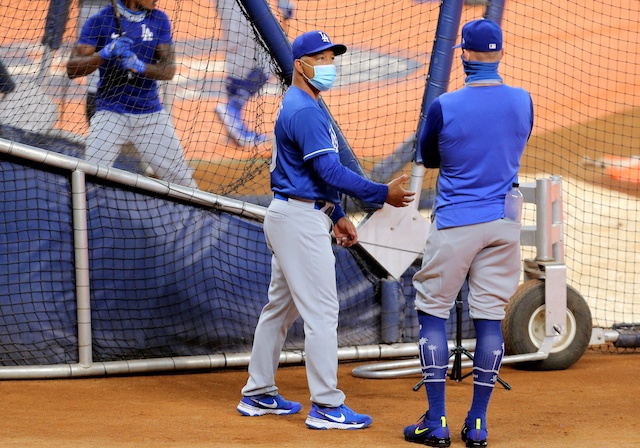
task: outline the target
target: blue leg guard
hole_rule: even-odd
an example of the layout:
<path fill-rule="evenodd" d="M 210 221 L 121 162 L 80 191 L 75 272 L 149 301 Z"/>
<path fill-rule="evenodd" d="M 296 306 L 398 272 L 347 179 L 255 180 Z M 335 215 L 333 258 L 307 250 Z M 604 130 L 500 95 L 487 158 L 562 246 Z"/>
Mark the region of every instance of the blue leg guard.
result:
<path fill-rule="evenodd" d="M 504 342 L 501 327 L 501 321 L 476 319 L 474 322 L 477 340 L 474 355 L 474 364 L 473 368 L 474 388 L 473 399 L 471 407 L 467 417 L 467 424 L 473 428 L 477 425 L 477 420 L 480 419 L 482 429 L 486 431 L 486 416 L 488 404 L 495 385 L 497 381 L 502 358 L 504 353 Z"/>
<path fill-rule="evenodd" d="M 449 353 L 446 332 L 446 320 L 426 314 L 422 312 L 418 312 L 418 318 L 420 326 L 419 335 L 419 351 L 423 377 L 429 405 L 428 420 L 439 420 L 441 416 L 446 416 L 445 407 L 445 393 L 446 377 L 448 366 Z"/>

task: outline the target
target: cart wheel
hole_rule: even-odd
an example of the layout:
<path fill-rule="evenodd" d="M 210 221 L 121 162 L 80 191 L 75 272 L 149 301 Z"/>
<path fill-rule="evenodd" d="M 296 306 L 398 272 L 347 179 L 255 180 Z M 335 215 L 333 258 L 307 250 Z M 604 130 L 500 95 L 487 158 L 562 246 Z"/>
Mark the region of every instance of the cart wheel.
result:
<path fill-rule="evenodd" d="M 502 323 L 502 328 L 505 341 L 505 355 L 535 353 L 541 345 L 545 336 L 545 285 L 543 280 L 529 280 L 519 286 L 506 309 L 506 316 Z M 555 343 L 548 357 L 544 360 L 530 361 L 514 364 L 519 368 L 531 370 L 562 370 L 571 366 L 583 355 L 587 348 L 591 337 L 592 329 L 592 321 L 590 309 L 583 297 L 573 288 L 567 284 L 567 314 L 566 331 Z"/>

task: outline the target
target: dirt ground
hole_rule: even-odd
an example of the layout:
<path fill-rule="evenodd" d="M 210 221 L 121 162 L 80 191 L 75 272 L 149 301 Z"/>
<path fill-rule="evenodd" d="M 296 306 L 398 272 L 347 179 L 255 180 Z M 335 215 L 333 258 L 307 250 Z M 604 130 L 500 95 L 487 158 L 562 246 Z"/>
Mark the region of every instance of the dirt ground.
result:
<path fill-rule="evenodd" d="M 242 417 L 235 409 L 247 374 L 245 369 L 164 375 L 55 380 L 0 381 L 0 394 L 3 406 L 0 428 L 0 447 L 183 447 L 388 447 L 413 446 L 403 440 L 402 427 L 416 421 L 427 407 L 424 388 L 415 393 L 412 389 L 420 377 L 410 376 L 394 379 L 365 379 L 352 376 L 352 370 L 363 363 L 345 363 L 340 366 L 339 385 L 347 395 L 346 403 L 357 411 L 372 414 L 374 421 L 369 428 L 357 431 L 318 431 L 307 429 L 304 422 L 310 406 L 304 366 L 281 366 L 277 378 L 281 393 L 289 399 L 303 402 L 302 413 L 291 416 Z M 637 417 L 640 413 L 640 384 L 633 380 L 640 366 L 640 353 L 614 354 L 591 349 L 572 367 L 563 371 L 539 372 L 521 371 L 508 364 L 501 369 L 501 378 L 513 387 L 510 391 L 497 384 L 489 409 L 489 446 L 494 448 L 607 446 L 617 448 L 638 447 Z M 447 380 L 448 419 L 452 430 L 452 447 L 464 447 L 458 432 L 471 398 L 473 380 L 466 378 L 459 382 Z"/>

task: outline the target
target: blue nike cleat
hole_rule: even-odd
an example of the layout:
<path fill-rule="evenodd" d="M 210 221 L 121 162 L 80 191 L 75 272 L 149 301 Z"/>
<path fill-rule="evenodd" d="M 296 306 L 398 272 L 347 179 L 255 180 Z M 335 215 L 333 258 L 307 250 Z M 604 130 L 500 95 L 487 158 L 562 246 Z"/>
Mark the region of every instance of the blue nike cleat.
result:
<path fill-rule="evenodd" d="M 427 420 L 427 413 L 423 414 L 417 424 L 410 425 L 404 428 L 404 432 L 405 440 L 410 442 L 423 444 L 432 447 L 449 447 L 451 442 L 450 439 L 450 432 L 446 421 L 446 417 L 442 416 L 440 417 L 440 421 L 431 421 Z"/>
<path fill-rule="evenodd" d="M 319 406 L 314 403 L 308 416 L 305 423 L 310 429 L 361 429 L 367 427 L 373 422 L 370 416 L 356 413 L 344 404 L 338 407 L 323 407 Z"/>
<path fill-rule="evenodd" d="M 477 418 L 475 424 L 470 426 L 466 420 L 462 429 L 461 434 L 462 441 L 466 443 L 466 447 L 470 448 L 477 447 L 485 447 L 488 445 L 487 441 L 487 437 L 488 433 L 486 429 L 482 427 L 482 422 L 480 418 Z"/>
<path fill-rule="evenodd" d="M 242 414 L 246 416 L 258 416 L 270 414 L 281 415 L 287 415 L 294 414 L 300 411 L 302 407 L 300 403 L 285 400 L 280 394 L 273 396 L 274 395 L 260 394 L 262 395 L 250 396 L 244 396 L 238 405 L 237 410 Z"/>

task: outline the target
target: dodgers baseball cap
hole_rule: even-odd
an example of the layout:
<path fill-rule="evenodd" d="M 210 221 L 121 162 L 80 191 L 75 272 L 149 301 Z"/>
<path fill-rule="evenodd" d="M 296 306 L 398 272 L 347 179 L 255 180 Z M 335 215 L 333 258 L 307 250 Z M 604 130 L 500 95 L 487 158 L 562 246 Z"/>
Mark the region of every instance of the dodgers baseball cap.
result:
<path fill-rule="evenodd" d="M 329 49 L 333 50 L 335 56 L 344 54 L 347 50 L 347 46 L 340 44 L 333 44 L 327 34 L 319 30 L 307 32 L 297 37 L 292 44 L 292 50 L 293 60 L 298 59 L 303 56 L 318 53 Z"/>
<path fill-rule="evenodd" d="M 467 22 L 462 29 L 462 42 L 452 48 L 461 48 L 472 51 L 481 52 L 487 52 L 498 51 L 502 49 L 502 31 L 499 25 L 493 21 L 488 19 L 481 19 Z"/>

